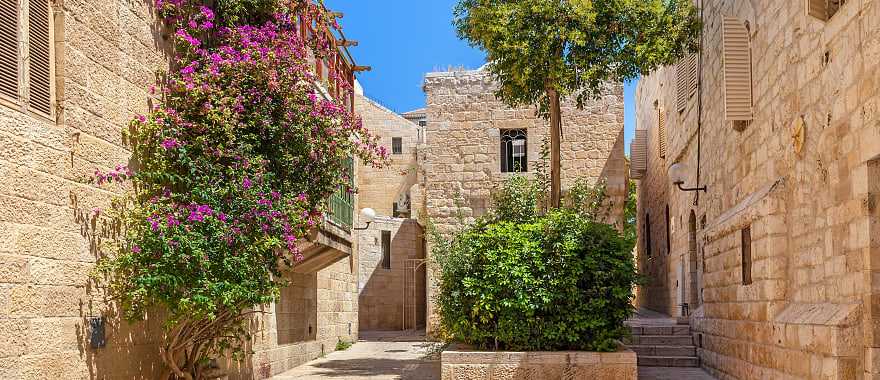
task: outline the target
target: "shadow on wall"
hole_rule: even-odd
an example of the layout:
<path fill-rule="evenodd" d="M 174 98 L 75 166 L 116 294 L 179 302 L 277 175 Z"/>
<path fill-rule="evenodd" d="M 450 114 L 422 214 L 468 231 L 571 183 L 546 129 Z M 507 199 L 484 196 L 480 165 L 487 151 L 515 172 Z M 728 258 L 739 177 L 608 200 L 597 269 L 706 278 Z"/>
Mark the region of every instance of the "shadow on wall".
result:
<path fill-rule="evenodd" d="M 278 336 L 277 343 L 282 345 L 317 340 L 317 271 L 316 273 L 304 274 L 295 273 L 289 275 L 290 285 L 282 288 L 279 300 L 276 304 L 275 316 Z"/>
<path fill-rule="evenodd" d="M 425 327 L 426 300 L 425 283 L 426 285 L 424 232 L 422 228 L 415 220 L 405 219 L 400 224 L 399 228 L 378 224 L 367 230 L 369 244 L 359 244 L 361 276 L 369 276 L 359 290 L 358 313 L 359 324 L 361 331 L 380 331 L 405 330 Z M 391 231 L 390 252 L 391 264 L 389 269 L 383 268 L 383 250 L 382 233 L 383 229 Z"/>

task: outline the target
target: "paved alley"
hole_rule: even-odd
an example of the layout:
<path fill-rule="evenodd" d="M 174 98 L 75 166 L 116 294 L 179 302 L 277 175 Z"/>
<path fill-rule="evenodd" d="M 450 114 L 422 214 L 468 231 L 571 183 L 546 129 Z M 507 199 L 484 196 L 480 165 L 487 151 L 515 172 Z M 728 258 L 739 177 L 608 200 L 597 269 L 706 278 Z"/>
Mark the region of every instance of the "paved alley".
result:
<path fill-rule="evenodd" d="M 411 380 L 440 380 L 439 354 L 436 350 L 437 344 L 425 342 L 423 335 L 399 335 L 402 333 L 361 333 L 361 339 L 347 350 L 334 352 L 274 377 L 273 380 L 317 380 L 321 379 L 370 380 L 402 379 Z"/>

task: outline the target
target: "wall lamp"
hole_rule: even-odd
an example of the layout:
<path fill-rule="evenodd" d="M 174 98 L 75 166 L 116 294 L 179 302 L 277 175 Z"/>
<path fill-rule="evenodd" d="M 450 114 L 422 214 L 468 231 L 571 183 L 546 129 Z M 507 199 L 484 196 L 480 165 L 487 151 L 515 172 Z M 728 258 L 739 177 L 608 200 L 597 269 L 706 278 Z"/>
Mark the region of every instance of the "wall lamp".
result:
<path fill-rule="evenodd" d="M 360 228 L 351 228 L 354 230 L 367 230 L 372 222 L 376 219 L 376 211 L 371 208 L 365 208 L 360 211 L 360 219 L 365 221 L 365 226 Z"/>
<path fill-rule="evenodd" d="M 689 169 L 687 165 L 683 163 L 676 163 L 670 167 L 668 173 L 669 177 L 673 184 L 677 186 L 680 190 L 685 192 L 700 191 L 707 192 L 707 187 L 705 186 L 693 188 L 687 188 L 683 187 L 687 173 L 688 173 Z"/>

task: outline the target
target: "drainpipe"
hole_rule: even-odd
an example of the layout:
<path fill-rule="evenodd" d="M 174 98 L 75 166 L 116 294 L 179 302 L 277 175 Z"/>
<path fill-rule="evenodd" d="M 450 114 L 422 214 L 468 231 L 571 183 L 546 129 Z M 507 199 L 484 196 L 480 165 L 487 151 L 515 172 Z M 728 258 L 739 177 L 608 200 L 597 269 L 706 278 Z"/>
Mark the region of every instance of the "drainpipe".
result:
<path fill-rule="evenodd" d="M 701 131 L 703 114 L 702 113 L 702 97 L 703 93 L 702 89 L 703 59 L 704 35 L 704 1 L 700 0 L 700 19 L 701 23 L 700 36 L 699 59 L 698 86 L 698 112 L 697 135 L 697 156 L 696 181 L 697 187 L 701 187 Z M 696 195 L 694 205 L 699 207 L 700 192 L 697 192 Z"/>

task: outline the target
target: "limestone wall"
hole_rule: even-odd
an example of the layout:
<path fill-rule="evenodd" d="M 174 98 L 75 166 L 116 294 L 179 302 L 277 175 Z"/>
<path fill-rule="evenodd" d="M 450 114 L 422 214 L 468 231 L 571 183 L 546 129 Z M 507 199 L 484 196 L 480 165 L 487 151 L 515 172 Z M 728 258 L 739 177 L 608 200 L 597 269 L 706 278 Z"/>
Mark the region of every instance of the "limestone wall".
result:
<path fill-rule="evenodd" d="M 130 154 L 122 146 L 120 128 L 138 114 L 146 113 L 154 101 L 148 92 L 158 70 L 167 68 L 166 46 L 153 10 L 153 1 L 69 0 L 52 2 L 54 10 L 53 93 L 58 109 L 49 117 L 25 111 L 21 104 L 0 98 L 0 254 L 0 379 L 158 379 L 164 368 L 158 356 L 158 343 L 161 339 L 161 324 L 153 314 L 146 322 L 129 325 L 107 310 L 103 295 L 87 278 L 96 260 L 97 251 L 110 226 L 94 216 L 93 208 L 109 208 L 110 200 L 122 189 L 108 188 L 98 189 L 80 182 L 99 168 L 105 171 L 128 160 Z M 314 302 L 317 340 L 306 344 L 283 344 L 285 337 L 278 337 L 274 313 L 264 316 L 255 344 L 257 356 L 241 365 L 242 377 L 264 377 L 308 360 L 334 348 L 339 337 L 357 338 L 356 264 L 353 257 L 313 275 L 312 296 L 301 296 Z M 89 348 L 89 317 L 106 316 L 106 348 Z"/>
<path fill-rule="evenodd" d="M 107 208 L 114 192 L 79 183 L 79 179 L 91 175 L 97 167 L 106 170 L 128 160 L 129 154 L 122 146 L 120 128 L 137 114 L 148 111 L 150 99 L 147 89 L 155 80 L 154 71 L 167 66 L 150 1 L 54 1 L 54 75 L 52 87 L 57 107 L 53 115 L 46 117 L 23 111 L 20 103 L 0 102 L 0 268 L 0 379 L 158 378 L 161 367 L 156 344 L 160 325 L 154 320 L 133 328 L 116 319 L 108 320 L 106 348 L 94 349 L 89 348 L 88 317 L 102 315 L 104 304 L 100 291 L 89 285 L 88 276 L 96 260 L 96 249 L 107 230 L 100 220 L 94 221 L 92 207 Z"/>
<path fill-rule="evenodd" d="M 362 206 L 372 208 L 380 215 L 393 216 L 393 203 L 397 201 L 399 197 L 408 193 L 412 185 L 416 183 L 417 165 L 418 126 L 364 96 L 357 95 L 356 99 L 355 110 L 362 118 L 365 127 L 380 137 L 380 144 L 388 150 L 390 159 L 389 166 L 379 169 L 368 166 L 359 167 L 360 175 L 358 185 L 358 193 Z M 402 154 L 392 154 L 392 140 L 395 136 L 402 139 Z"/>
<path fill-rule="evenodd" d="M 426 217 L 442 232 L 451 231 L 462 221 L 466 223 L 486 213 L 491 208 L 490 199 L 492 189 L 513 174 L 501 172 L 500 153 L 500 129 L 527 128 L 528 176 L 534 176 L 535 165 L 539 159 L 542 142 L 549 133 L 549 123 L 535 115 L 535 107 L 509 108 L 494 96 L 496 85 L 486 71 L 469 71 L 428 73 L 423 86 L 427 96 L 427 122 L 426 143 L 420 150 L 421 189 Z M 587 103 L 582 110 L 577 110 L 573 101 L 566 101 L 563 106 L 562 179 L 564 190 L 578 178 L 587 178 L 594 184 L 602 178 L 607 180 L 609 194 L 617 206 L 613 219 L 616 223 L 621 219 L 626 180 L 623 140 L 623 90 L 621 84 L 609 84 L 595 101 Z M 429 316 L 433 315 L 430 301 L 434 287 L 432 266 L 429 270 Z"/>
<path fill-rule="evenodd" d="M 376 330 L 406 330 L 424 326 L 425 310 L 425 289 L 424 244 L 423 229 L 415 220 L 383 217 L 372 223 L 369 229 L 358 234 L 360 251 L 359 286 L 359 318 L 360 328 L 365 331 Z M 389 231 L 391 235 L 390 269 L 383 268 L 382 231 Z"/>
<path fill-rule="evenodd" d="M 704 365 L 722 378 L 877 378 L 880 371 L 876 363 L 877 327 L 876 240 L 878 213 L 875 202 L 880 187 L 877 157 L 880 152 L 880 132 L 878 59 L 880 55 L 880 4 L 876 1 L 848 2 L 827 23 L 807 15 L 805 3 L 776 0 L 758 3 L 705 0 L 705 37 L 701 76 L 702 80 L 701 183 L 709 187 L 695 206 L 695 194 L 670 189 L 667 195 L 674 227 L 668 265 L 656 268 L 655 277 L 664 277 L 667 284 L 676 278 L 676 261 L 684 260 L 694 291 L 687 295 L 702 294 L 702 307 L 695 311 L 695 325 L 702 347 L 699 352 Z M 750 22 L 755 119 L 740 132 L 723 119 L 723 85 L 720 24 L 724 15 Z M 696 182 L 698 101 L 694 97 L 683 115 L 669 117 L 669 161 L 687 163 L 692 169 L 690 180 Z M 664 70 L 640 83 L 639 110 L 651 110 L 654 99 L 674 110 L 674 70 Z M 743 230 L 750 227 L 753 283 L 743 285 Z M 640 203 L 650 209 L 659 209 L 663 198 L 658 187 L 648 183 L 640 190 Z M 666 286 L 657 297 L 671 311 L 676 298 L 674 286 Z M 695 214 L 697 250 L 691 253 L 688 225 L 691 211 Z M 805 142 L 800 152 L 795 138 L 798 119 L 804 118 Z M 660 174 L 653 165 L 647 179 Z"/>

